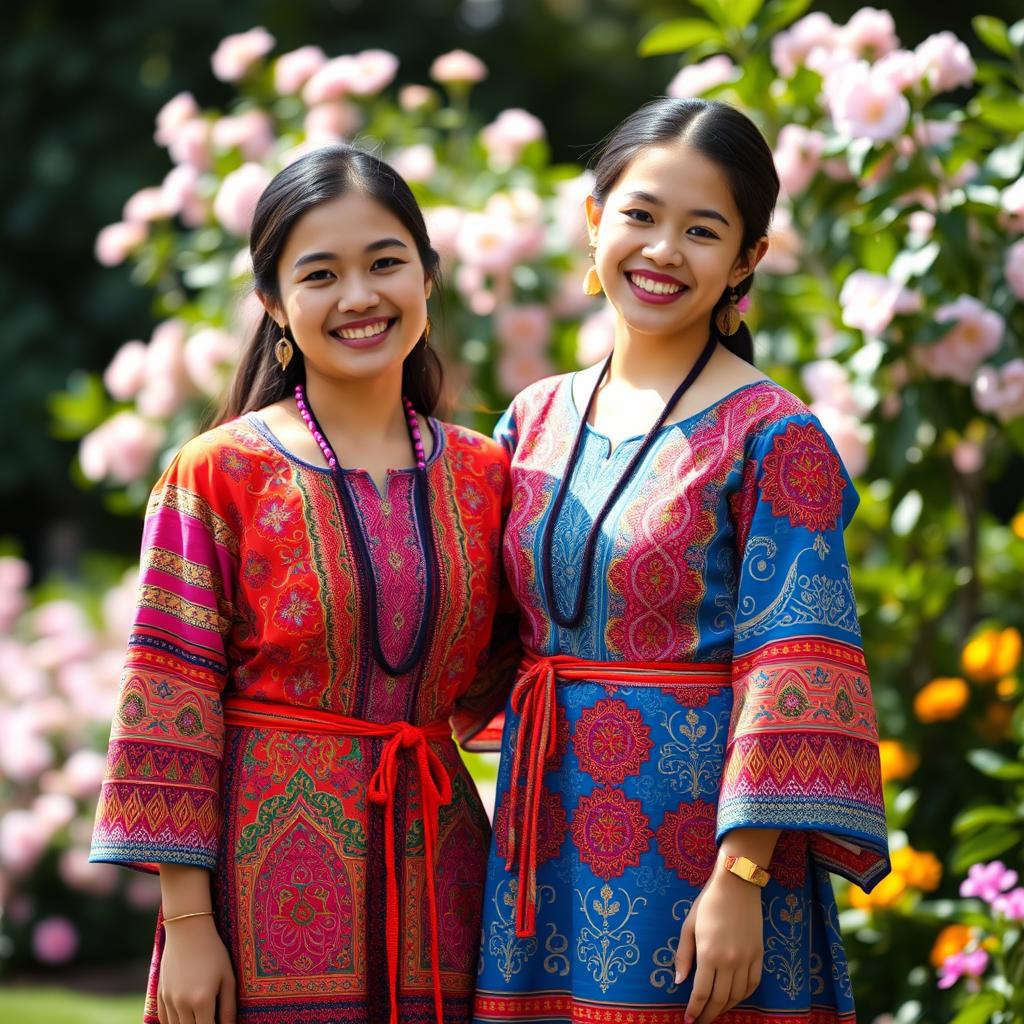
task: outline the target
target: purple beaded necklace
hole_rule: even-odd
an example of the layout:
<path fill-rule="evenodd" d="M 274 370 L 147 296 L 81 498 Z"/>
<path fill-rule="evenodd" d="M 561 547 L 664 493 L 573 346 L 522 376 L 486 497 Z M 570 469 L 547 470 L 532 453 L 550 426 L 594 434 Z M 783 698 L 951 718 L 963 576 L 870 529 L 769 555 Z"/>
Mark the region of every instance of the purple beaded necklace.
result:
<path fill-rule="evenodd" d="M 379 630 L 379 605 L 376 576 L 361 520 L 353 498 L 342 476 L 342 468 L 309 404 L 302 385 L 298 384 L 295 389 L 295 398 L 299 412 L 324 455 L 349 527 L 358 566 L 368 592 L 366 604 L 369 629 L 375 660 L 384 672 L 394 677 L 406 674 L 416 666 L 430 647 L 435 619 L 437 565 L 436 546 L 429 514 L 429 490 L 426 469 L 426 456 L 416 412 L 409 398 L 403 394 L 402 400 L 410 437 L 416 460 L 413 483 L 413 498 L 416 511 L 415 522 L 425 566 L 425 590 L 423 611 L 411 650 L 404 660 L 393 664 L 384 653 Z"/>

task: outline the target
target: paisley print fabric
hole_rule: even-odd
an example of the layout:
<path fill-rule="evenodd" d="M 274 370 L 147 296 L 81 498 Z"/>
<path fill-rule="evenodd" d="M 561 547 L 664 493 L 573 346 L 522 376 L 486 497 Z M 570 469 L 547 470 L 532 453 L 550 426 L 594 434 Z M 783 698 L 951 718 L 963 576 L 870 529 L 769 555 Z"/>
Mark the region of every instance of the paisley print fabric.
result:
<path fill-rule="evenodd" d="M 585 427 L 580 461 L 553 536 L 553 594 L 545 594 L 540 565 L 540 537 L 579 422 L 570 375 L 541 381 L 518 396 L 495 431 L 512 458 L 512 496 L 504 549 L 506 571 L 521 609 L 521 643 L 540 658 L 559 655 L 610 663 L 680 663 L 719 668 L 721 679 L 659 685 L 656 679 L 568 675 L 557 681 L 553 754 L 546 761 L 539 804 L 533 934 L 517 934 L 518 873 L 507 861 L 511 808 L 513 757 L 523 720 L 508 704 L 497 797 L 495 845 L 488 862 L 475 1021 L 682 1023 L 692 980 L 675 985 L 673 959 L 682 922 L 714 866 L 718 842 L 734 827 L 782 828 L 763 896 L 766 971 L 754 996 L 720 1018 L 722 1024 L 849 1024 L 856 1018 L 829 875 L 834 870 L 869 888 L 888 871 L 887 841 L 871 695 L 842 533 L 856 506 L 857 494 L 823 428 L 798 399 L 769 381 L 743 386 L 699 414 L 665 427 L 601 527 L 591 578 L 578 578 L 587 530 L 642 438 L 628 439 L 612 452 L 606 437 Z M 586 617 L 576 629 L 561 629 L 549 616 L 553 604 L 567 611 L 580 585 L 586 587 Z"/>
<path fill-rule="evenodd" d="M 406 721 L 419 726 L 451 717 L 460 736 L 470 737 L 488 722 L 505 698 L 483 669 L 500 586 L 499 544 L 508 459 L 494 442 L 461 428 L 430 421 L 435 443 L 427 470 L 440 585 L 434 640 L 422 664 L 401 678 L 388 677 L 374 661 L 367 629 L 366 588 L 356 573 L 350 531 L 364 530 L 377 578 L 383 646 L 391 657 L 406 650 L 421 615 L 427 570 L 417 538 L 411 471 L 392 472 L 382 496 L 362 471 L 345 472 L 362 520 L 346 523 L 329 473 L 285 452 L 255 414 L 214 429 L 186 445 L 154 488 L 145 525 L 139 605 L 127 655 L 93 841 L 92 859 L 152 868 L 165 862 L 211 869 L 216 920 L 235 967 L 241 1024 L 387 1021 L 390 1009 L 385 944 L 385 834 L 381 808 L 367 799 L 367 786 L 380 758 L 382 739 L 225 724 L 224 701 L 233 696 L 383 723 Z M 431 743 L 451 782 L 452 800 L 441 808 L 433 851 L 445 1021 L 468 1020 L 476 969 L 481 895 L 489 830 L 485 813 L 453 742 Z M 402 1022 L 434 1021 L 431 933 L 427 919 L 426 853 L 415 770 L 402 764 L 394 830 L 401 907 L 398 1008 Z M 161 952 L 159 930 L 144 1020 L 156 1022 L 155 995 Z"/>

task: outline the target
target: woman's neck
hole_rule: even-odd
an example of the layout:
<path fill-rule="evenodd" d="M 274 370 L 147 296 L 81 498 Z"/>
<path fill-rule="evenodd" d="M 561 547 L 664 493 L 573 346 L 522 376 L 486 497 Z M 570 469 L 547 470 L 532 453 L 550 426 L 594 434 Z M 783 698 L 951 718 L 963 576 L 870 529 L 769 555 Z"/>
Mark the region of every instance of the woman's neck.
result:
<path fill-rule="evenodd" d="M 672 336 L 636 335 L 621 319 L 617 319 L 613 354 L 608 381 L 624 384 L 632 388 L 662 391 L 667 387 L 666 398 L 696 362 L 708 341 L 710 325 L 696 325 L 684 333 Z"/>
<path fill-rule="evenodd" d="M 402 400 L 400 372 L 377 378 L 351 381 L 340 381 L 315 374 L 308 375 L 305 392 L 317 419 L 332 445 L 343 445 L 351 453 L 404 439 L 409 434 Z"/>

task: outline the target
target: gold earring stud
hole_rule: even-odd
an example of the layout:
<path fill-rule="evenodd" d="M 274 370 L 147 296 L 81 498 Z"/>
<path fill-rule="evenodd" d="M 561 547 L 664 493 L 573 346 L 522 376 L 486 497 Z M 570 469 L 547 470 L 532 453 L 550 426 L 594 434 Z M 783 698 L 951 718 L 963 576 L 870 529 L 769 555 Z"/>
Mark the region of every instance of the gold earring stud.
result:
<path fill-rule="evenodd" d="M 284 332 L 286 328 L 282 328 L 282 334 L 275 346 L 274 352 L 275 358 L 282 372 L 286 371 L 294 353 L 293 345 Z"/>

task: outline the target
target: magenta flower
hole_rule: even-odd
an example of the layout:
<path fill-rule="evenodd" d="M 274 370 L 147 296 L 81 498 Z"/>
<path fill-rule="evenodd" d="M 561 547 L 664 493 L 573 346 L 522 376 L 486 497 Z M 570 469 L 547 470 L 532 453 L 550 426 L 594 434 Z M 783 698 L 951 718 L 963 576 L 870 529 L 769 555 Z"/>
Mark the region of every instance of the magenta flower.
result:
<path fill-rule="evenodd" d="M 938 987 L 944 989 L 950 988 L 963 977 L 978 978 L 985 971 L 989 959 L 988 954 L 984 949 L 978 948 L 970 952 L 962 952 L 950 955 L 944 961 L 939 973 Z"/>
<path fill-rule="evenodd" d="M 1017 872 L 1008 868 L 1000 861 L 996 860 L 985 864 L 975 864 L 969 869 L 967 878 L 960 884 L 960 895 L 966 897 L 979 897 L 991 905 L 1004 892 L 1012 888 L 1018 880 Z"/>
<path fill-rule="evenodd" d="M 993 910 L 1012 921 L 1024 921 L 1024 887 L 1018 887 L 996 897 L 992 902 Z"/>

